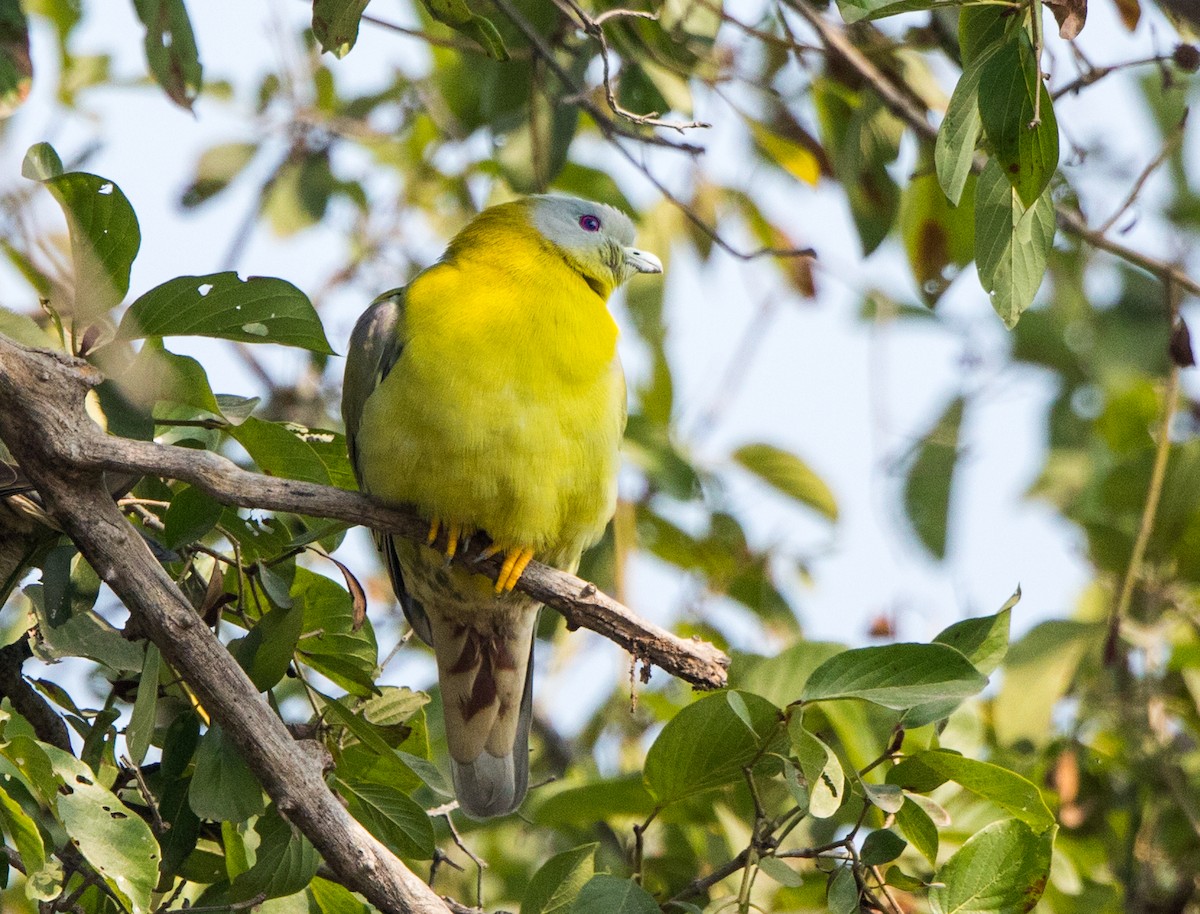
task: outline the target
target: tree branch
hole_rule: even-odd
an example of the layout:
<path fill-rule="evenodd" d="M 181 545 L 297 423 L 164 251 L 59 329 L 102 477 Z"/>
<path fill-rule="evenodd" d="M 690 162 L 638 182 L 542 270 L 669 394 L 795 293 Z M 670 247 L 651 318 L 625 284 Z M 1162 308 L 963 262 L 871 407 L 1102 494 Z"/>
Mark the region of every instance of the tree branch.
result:
<path fill-rule="evenodd" d="M 276 805 L 306 835 L 343 882 L 387 914 L 449 914 L 446 904 L 352 817 L 325 785 L 321 762 L 294 739 L 226 649 L 211 632 L 120 511 L 104 483 L 103 468 L 87 456 L 102 435 L 83 410 L 84 393 L 99 381 L 99 373 L 85 364 L 62 355 L 19 347 L 0 335 L 0 434 L 44 499 L 45 506 L 167 659 L 187 680 L 214 721 L 221 724 Z"/>
<path fill-rule="evenodd" d="M 895 85 L 893 81 L 850 41 L 844 31 L 802 0 L 785 0 L 789 8 L 802 16 L 816 33 L 829 52 L 851 68 L 874 90 L 888 110 L 908 124 L 922 140 L 935 142 L 938 131 L 929 121 L 925 111 Z M 1174 284 L 1194 295 L 1200 296 L 1200 285 L 1178 267 L 1149 256 L 1109 238 L 1104 232 L 1090 228 L 1079 210 L 1064 202 L 1055 203 L 1058 225 L 1060 229 L 1131 264 L 1150 272 L 1165 284 Z M 978 158 L 972 170 L 979 171 L 981 164 Z"/>
<path fill-rule="evenodd" d="M 39 366 L 42 390 L 27 388 L 17 394 L 11 408 L 28 412 L 43 428 L 57 431 L 44 435 L 32 458 L 46 465 L 79 471 L 132 473 L 157 476 L 188 482 L 224 504 L 332 518 L 423 541 L 428 531 L 428 521 L 411 510 L 387 506 L 364 495 L 327 486 L 266 476 L 243 470 L 216 453 L 107 436 L 80 409 L 84 387 L 98 383 L 98 374 L 84 363 L 69 364 L 59 355 L 17 346 L 0 336 L 0 377 L 18 367 Z M 701 689 L 724 687 L 728 658 L 709 643 L 681 638 L 636 616 L 631 610 L 599 591 L 593 584 L 551 567 L 532 561 L 518 582 L 516 588 L 560 612 L 572 628 L 583 627 L 603 635 L 636 656 Z M 457 563 L 495 579 L 502 561 L 501 556 L 481 557 L 487 542 L 479 542 L 454 557 Z M 59 385 L 70 380 L 77 403 L 43 396 L 44 385 L 57 376 Z"/>

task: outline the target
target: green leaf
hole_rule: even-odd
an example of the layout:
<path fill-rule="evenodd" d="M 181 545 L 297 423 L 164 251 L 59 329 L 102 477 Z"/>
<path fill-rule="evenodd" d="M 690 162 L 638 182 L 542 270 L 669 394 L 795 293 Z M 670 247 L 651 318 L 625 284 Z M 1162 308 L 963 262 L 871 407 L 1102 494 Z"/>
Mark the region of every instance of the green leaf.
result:
<path fill-rule="evenodd" d="M 970 837 L 939 871 L 937 881 L 929 890 L 929 903 L 935 914 L 1024 914 L 1035 907 L 1048 882 L 1055 829 L 1049 829 L 1036 835 L 1027 824 L 1016 819 L 1006 819 L 992 823 Z"/>
<path fill-rule="evenodd" d="M 61 159 L 54 148 L 48 143 L 43 142 L 32 145 L 27 151 L 22 164 L 21 172 L 22 176 L 30 180 L 41 182 L 64 174 L 64 169 Z"/>
<path fill-rule="evenodd" d="M 655 807 L 654 797 L 649 793 L 640 771 L 622 777 L 589 783 L 559 791 L 551 795 L 534 809 L 533 816 L 535 823 L 550 827 L 577 824 L 588 824 L 617 817 L 645 818 Z"/>
<path fill-rule="evenodd" d="M 55 774 L 62 782 L 56 801 L 56 812 L 72 842 L 118 898 L 135 914 L 152 911 L 151 896 L 158 880 L 159 847 L 148 825 L 109 790 L 99 784 L 91 769 L 68 753 L 43 743 L 42 748 L 53 765 Z"/>
<path fill-rule="evenodd" d="M 1027 209 L 995 161 L 989 160 L 978 180 L 976 195 L 976 264 L 982 287 L 989 293 L 993 306 L 1009 329 L 1015 326 L 1021 315 L 1032 302 L 1044 276 L 1055 231 L 1054 205 L 1048 194 L 1043 194 Z"/>
<path fill-rule="evenodd" d="M 1054 825 L 1055 819 L 1036 785 L 1020 775 L 996 764 L 968 758 L 946 750 L 928 750 L 909 757 L 888 771 L 887 781 L 919 794 L 929 792 L 950 779 L 965 789 L 999 806 L 1040 833 Z"/>
<path fill-rule="evenodd" d="M 318 877 L 308 884 L 308 891 L 316 908 L 312 914 L 372 914 L 374 908 L 369 908 L 345 886 Z"/>
<path fill-rule="evenodd" d="M 222 514 L 223 506 L 205 492 L 192 486 L 185 486 L 172 499 L 163 519 L 162 541 L 168 548 L 173 549 L 198 541 L 214 529 Z"/>
<path fill-rule="evenodd" d="M 433 18 L 449 26 L 475 42 L 494 60 L 503 62 L 509 60 L 510 56 L 498 31 L 491 21 L 472 12 L 465 0 L 422 0 L 425 7 Z"/>
<path fill-rule="evenodd" d="M 201 276 L 183 276 L 167 281 L 142 295 L 127 309 L 117 333 L 125 339 L 152 337 L 198 335 L 252 343 L 269 342 L 297 347 L 323 354 L 333 354 L 318 316 L 304 293 L 285 280 L 267 277 L 253 277 L 243 280 L 233 271 Z"/>
<path fill-rule="evenodd" d="M 0 778 L 0 821 L 20 857 L 25 872 L 31 875 L 41 870 L 46 863 L 45 846 L 36 824 L 5 787 L 13 776 L 6 774 Z"/>
<path fill-rule="evenodd" d="M 195 769 L 190 785 L 188 798 L 191 808 L 200 818 L 217 821 L 242 822 L 264 810 L 262 789 L 255 776 L 246 765 L 236 747 L 225 737 L 221 728 L 214 723 L 201 738 L 195 756 Z"/>
<path fill-rule="evenodd" d="M 962 654 L 952 648 L 939 644 L 902 643 L 851 650 L 834 656 L 820 666 L 810 677 L 801 696 L 806 702 L 839 698 L 860 698 L 898 711 L 931 701 L 950 698 L 964 698 L 976 694 L 986 686 L 987 681 Z"/>
<path fill-rule="evenodd" d="M 370 914 L 374 909 L 369 908 L 348 889 L 339 884 L 316 876 L 309 886 L 309 892 L 317 910 L 314 914 Z"/>
<path fill-rule="evenodd" d="M 935 643 L 945 644 L 959 651 L 985 676 L 989 676 L 1002 662 L 1008 650 L 1011 613 L 1022 595 L 1019 586 L 999 612 L 993 615 L 964 620 L 950 625 L 933 639 Z"/>
<path fill-rule="evenodd" d="M 30 597 L 40 621 L 39 652 L 51 659 L 66 657 L 84 657 L 98 662 L 117 672 L 130 672 L 140 670 L 143 664 L 142 652 L 138 645 L 126 639 L 102 617 L 90 609 L 77 612 L 60 625 L 52 626 L 45 614 L 38 592 L 39 585 L 31 585 L 24 590 Z"/>
<path fill-rule="evenodd" d="M 952 482 L 958 456 L 958 442 L 965 402 L 960 396 L 952 400 L 931 430 L 922 439 L 905 479 L 904 496 L 905 509 L 914 531 L 922 543 L 934 557 L 940 560 L 945 558 Z"/>
<path fill-rule="evenodd" d="M 268 899 L 289 896 L 304 889 L 312 880 L 321 861 L 320 856 L 305 836 L 280 816 L 273 806 L 255 823 L 255 831 L 260 835 L 254 865 L 235 877 L 228 891 L 227 900 L 231 902 L 245 901 L 262 894 Z M 198 902 L 197 906 L 207 903 L 203 900 Z"/>
<path fill-rule="evenodd" d="M 303 627 L 304 613 L 302 608 L 296 607 L 285 608 L 277 606 L 264 614 L 245 636 L 230 643 L 229 650 L 243 668 L 257 689 L 264 692 L 275 686 L 286 674 Z"/>
<path fill-rule="evenodd" d="M 147 641 L 145 659 L 129 724 L 126 730 L 126 744 L 129 757 L 135 765 L 140 765 L 145 758 L 153 733 L 158 703 L 159 677 L 161 665 L 161 655 L 158 648 L 152 643 Z"/>
<path fill-rule="evenodd" d="M 183 0 L 133 0 L 138 17 L 146 29 L 144 47 L 148 66 L 153 76 L 172 101 L 189 111 L 202 86 L 202 68 L 192 27 Z"/>
<path fill-rule="evenodd" d="M 1019 740 L 1027 740 L 1040 748 L 1058 737 L 1052 723 L 1055 706 L 1066 694 L 1085 656 L 1091 649 L 1098 655 L 1104 640 L 1106 627 L 1104 623 L 1088 623 L 1069 620 L 1050 620 L 1036 626 L 1012 646 L 1006 658 L 1004 676 L 999 693 L 993 703 L 993 723 L 999 745 L 1010 745 Z"/>
<path fill-rule="evenodd" d="M 253 159 L 259 148 L 258 144 L 235 142 L 215 145 L 202 153 L 195 167 L 195 176 L 182 194 L 180 204 L 190 210 L 220 193 L 238 176 Z"/>
<path fill-rule="evenodd" d="M 741 446 L 732 457 L 745 468 L 782 493 L 814 509 L 832 521 L 836 521 L 838 516 L 837 503 L 831 491 L 822 479 L 799 457 L 765 442 Z"/>
<path fill-rule="evenodd" d="M 24 314 L 17 313 L 4 307 L 0 307 L 0 334 L 25 345 L 37 347 L 49 348 L 56 346 L 56 340 L 39 326 L 36 321 Z"/>
<path fill-rule="evenodd" d="M 303 632 L 307 633 L 296 646 L 304 663 L 355 695 L 366 696 L 376 693 L 375 680 L 378 674 L 378 649 L 373 628 L 367 619 L 356 629 L 353 604 L 350 594 L 333 580 L 304 568 L 297 567 L 290 594 L 294 605 L 304 610 Z"/>
<path fill-rule="evenodd" d="M 936 867 L 939 843 L 939 836 L 936 826 L 924 808 L 911 797 L 907 797 L 905 802 L 897 812 L 895 822 L 915 849 L 924 856 L 931 866 Z"/>
<path fill-rule="evenodd" d="M 935 142 L 934 160 L 939 185 L 951 203 L 958 205 L 972 168 L 982 124 L 978 104 L 978 87 L 980 67 L 975 66 L 965 69 L 953 92 Z"/>
<path fill-rule="evenodd" d="M 775 857 L 765 857 L 759 861 L 759 869 L 780 885 L 796 888 L 804 885 L 804 877 L 785 861 Z"/>
<path fill-rule="evenodd" d="M 634 881 L 607 874 L 600 874 L 593 877 L 585 884 L 569 910 L 571 914 L 661 914 L 659 906 L 652 896 Z"/>
<path fill-rule="evenodd" d="M 728 682 L 732 688 L 755 693 L 782 708 L 799 698 L 812 672 L 831 657 L 846 650 L 845 645 L 833 642 L 802 641 L 770 657 L 734 652 Z"/>
<path fill-rule="evenodd" d="M 865 19 L 877 19 L 905 12 L 928 10 L 937 5 L 937 0 L 839 0 L 838 7 L 846 23 L 852 23 Z"/>
<path fill-rule="evenodd" d="M 525 890 L 520 907 L 521 914 L 565 914 L 584 886 L 594 876 L 594 858 L 598 843 L 591 843 L 556 854 L 543 864 L 533 876 Z"/>
<path fill-rule="evenodd" d="M 864 840 L 859 855 L 862 863 L 869 866 L 877 866 L 896 860 L 907 846 L 907 842 L 894 832 L 888 829 L 878 829 L 869 833 Z"/>
<path fill-rule="evenodd" d="M 432 823 L 425 811 L 410 797 L 394 786 L 338 775 L 337 783 L 351 813 L 362 825 L 398 856 L 430 860 L 434 853 L 434 836 Z"/>
<path fill-rule="evenodd" d="M 324 51 L 333 53 L 337 58 L 343 58 L 353 47 L 357 40 L 361 18 L 370 0 L 313 0 L 312 30 Z"/>
<path fill-rule="evenodd" d="M 346 488 L 356 488 L 344 436 L 339 433 L 307 428 L 293 423 L 277 423 L 251 417 L 228 431 L 247 451 L 261 470 L 269 475 Z"/>
<path fill-rule="evenodd" d="M 742 693 L 741 697 L 754 725 L 751 730 L 736 713 L 723 692 L 707 696 L 684 708 L 666 725 L 647 753 L 643 772 L 646 784 L 653 795 L 663 804 L 741 780 L 743 767 L 753 760 L 763 742 L 774 735 L 779 713 L 773 705 L 751 693 Z"/>
<path fill-rule="evenodd" d="M 869 802 L 885 812 L 891 814 L 897 813 L 906 801 L 902 790 L 894 785 L 884 784 L 875 784 L 864 781 L 860 785 Z"/>
<path fill-rule="evenodd" d="M 821 740 L 803 727 L 801 715 L 797 714 L 790 719 L 788 728 L 794 753 L 807 784 L 809 814 L 818 819 L 830 818 L 839 810 L 846 796 L 844 772 L 837 754 Z"/>
<path fill-rule="evenodd" d="M 131 267 L 140 247 L 140 231 L 135 213 L 121 189 L 105 178 L 82 172 L 54 173 L 62 168 L 56 153 L 45 144 L 38 144 L 28 151 L 22 169 L 23 174 L 43 184 L 60 204 L 66 218 L 71 245 L 75 284 L 74 316 L 81 326 L 87 326 L 121 302 L 128 290 Z"/>
<path fill-rule="evenodd" d="M 0 0 L 0 118 L 7 118 L 23 103 L 28 96 L 32 86 L 33 69 L 30 54 L 28 24 L 19 0 Z"/>
<path fill-rule="evenodd" d="M 839 867 L 829 880 L 827 892 L 827 914 L 857 914 L 861 911 L 858 886 L 851 867 L 847 866 Z"/>
<path fill-rule="evenodd" d="M 1041 77 L 1036 55 L 1025 29 L 1018 29 L 982 63 L 979 79 L 978 96 L 982 126 L 990 144 L 993 158 L 1025 206 L 1031 206 L 1044 192 L 1057 166 L 1059 153 L 1057 124 L 1052 101 Z M 1040 103 L 1034 103 L 1040 94 Z"/>

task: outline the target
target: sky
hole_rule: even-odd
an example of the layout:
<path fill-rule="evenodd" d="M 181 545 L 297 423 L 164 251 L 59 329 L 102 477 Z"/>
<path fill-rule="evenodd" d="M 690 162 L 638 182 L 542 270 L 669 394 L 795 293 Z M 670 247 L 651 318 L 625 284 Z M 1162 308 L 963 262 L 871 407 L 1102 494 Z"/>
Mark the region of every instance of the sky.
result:
<path fill-rule="evenodd" d="M 762 439 L 796 451 L 828 482 L 838 500 L 842 516 L 835 528 L 770 494 L 748 476 L 732 474 L 728 497 L 743 508 L 755 543 L 775 543 L 808 563 L 810 579 L 788 584 L 808 637 L 862 643 L 870 622 L 881 613 L 895 614 L 902 638 L 924 640 L 964 616 L 996 611 L 1019 584 L 1025 596 L 1013 615 L 1017 633 L 1048 617 L 1067 615 L 1091 575 L 1080 533 L 1045 506 L 1023 498 L 1044 458 L 1043 417 L 1054 391 L 1046 373 L 1007 363 L 1010 340 L 968 267 L 939 305 L 944 319 L 868 327 L 856 315 L 864 292 L 879 287 L 902 301 L 915 301 L 915 289 L 895 239 L 864 261 L 844 199 L 833 183 L 811 188 L 755 164 L 723 101 L 701 93 L 695 116 L 716 126 L 703 137 L 709 166 L 721 179 L 761 189 L 769 211 L 803 243 L 818 247 L 816 301 L 800 301 L 761 262 L 743 263 L 718 252 L 706 267 L 676 256 L 668 280 L 668 345 L 675 374 L 680 427 L 687 433 L 716 401 L 723 403 L 716 424 L 693 446 L 702 465 L 723 467 L 732 448 Z M 87 168 L 120 184 L 139 215 L 144 241 L 132 275 L 131 296 L 179 274 L 200 274 L 225 268 L 231 230 L 252 206 L 258 184 L 242 179 L 216 202 L 188 212 L 175 204 L 201 152 L 213 143 L 248 139 L 247 123 L 285 149 L 278 125 L 252 121 L 250 98 L 230 104 L 201 96 L 194 116 L 170 104 L 156 87 L 93 90 L 79 114 L 56 108 L 48 80 L 36 81 L 31 99 L 9 123 L 0 156 L 0 187 L 20 185 L 20 157 L 33 142 L 51 140 L 65 159 L 94 143 L 103 144 Z M 1112 155 L 1067 169 L 1089 212 L 1106 215 L 1156 149 L 1147 115 L 1129 84 L 1118 76 L 1060 104 L 1059 119 L 1080 147 L 1103 140 Z M 288 59 L 310 8 L 297 0 L 208 0 L 189 4 L 207 78 L 254 86 L 253 76 Z M 901 460 L 954 394 L 971 393 L 951 521 L 951 551 L 944 563 L 934 563 L 908 533 L 900 506 Z M 336 214 L 320 227 L 282 240 L 258 227 L 235 264 L 241 274 L 281 276 L 312 293 L 340 263 L 345 218 Z M 561 687 L 539 689 L 538 698 L 555 717 L 576 717 L 580 693 L 597 700 L 626 675 L 624 654 L 583 633 L 561 656 L 541 659 L 539 673 Z M 342 61 L 329 60 L 344 91 L 385 84 L 393 68 L 422 73 L 428 59 L 422 43 L 364 24 L 356 49 Z M 1132 36 L 1119 25 L 1110 0 L 1094 0 L 1079 44 L 1096 64 L 1136 59 L 1174 42 L 1174 32 L 1150 7 Z M 118 51 L 113 70 L 133 81 L 144 75 L 140 30 L 129 3 L 90 4 L 77 52 Z M 689 608 L 696 586 L 677 570 L 645 556 L 633 567 L 629 603 L 644 616 L 666 625 Z M 258 382 L 218 344 L 181 338 L 168 347 L 201 359 L 221 392 L 255 394 Z M 332 298 L 322 316 L 335 349 L 342 352 L 353 322 L 368 299 Z M 631 168 L 593 151 L 639 206 L 655 203 L 656 190 Z M 1172 252 L 1165 228 L 1145 218 L 1122 239 L 1149 251 Z M 54 39 L 45 23 L 34 20 L 34 67 L 54 68 Z M 0 302 L 21 310 L 31 292 L 9 273 L 0 273 Z M 1052 38 L 1047 63 L 1054 85 L 1074 75 L 1061 43 Z M 429 676 L 430 663 L 414 655 L 388 669 L 395 682 Z M 365 574 L 371 560 L 365 535 L 352 537 L 340 556 Z M 650 168 L 675 187 L 687 172 L 668 156 L 651 155 Z M 368 12 L 393 21 L 412 23 L 404 3 L 374 0 Z M 741 649 L 771 652 L 754 626 L 733 627 Z M 278 347 L 266 359 L 284 378 L 304 356 Z M 749 327 L 758 341 L 744 366 L 727 369 Z M 48 201 L 39 218 L 41 229 L 59 232 L 62 218 Z M 629 333 L 622 346 L 635 373 L 640 357 Z M 726 8 L 749 17 L 759 4 L 736 0 Z M 587 666 L 568 663 L 579 650 L 594 658 Z M 898 175 L 914 161 L 910 146 L 902 153 Z M 437 257 L 440 241 L 429 239 L 429 258 Z M 731 395 L 724 383 L 736 375 L 739 385 Z M 948 93 L 954 75 L 939 73 Z"/>

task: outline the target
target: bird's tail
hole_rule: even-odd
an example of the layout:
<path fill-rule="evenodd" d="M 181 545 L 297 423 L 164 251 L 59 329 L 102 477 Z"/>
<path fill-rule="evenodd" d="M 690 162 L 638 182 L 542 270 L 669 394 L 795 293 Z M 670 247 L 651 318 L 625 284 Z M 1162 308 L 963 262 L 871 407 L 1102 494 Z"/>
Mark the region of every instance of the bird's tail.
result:
<path fill-rule="evenodd" d="M 500 619 L 480 618 L 478 626 L 430 617 L 443 701 L 444 719 L 455 789 L 461 810 L 472 818 L 481 819 L 510 813 L 521 804 L 528 787 L 528 737 L 531 717 L 532 655 L 538 607 L 530 607 L 527 611 Z"/>

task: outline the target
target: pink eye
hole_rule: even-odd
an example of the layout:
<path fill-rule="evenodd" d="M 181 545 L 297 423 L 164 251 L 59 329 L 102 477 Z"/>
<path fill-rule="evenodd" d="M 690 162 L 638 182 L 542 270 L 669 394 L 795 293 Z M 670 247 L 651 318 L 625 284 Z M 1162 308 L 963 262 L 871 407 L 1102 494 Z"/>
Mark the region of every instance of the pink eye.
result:
<path fill-rule="evenodd" d="M 579 224 L 585 231 L 592 232 L 600 231 L 601 226 L 601 221 L 597 216 L 590 214 L 580 216 Z"/>

